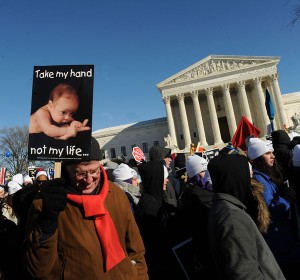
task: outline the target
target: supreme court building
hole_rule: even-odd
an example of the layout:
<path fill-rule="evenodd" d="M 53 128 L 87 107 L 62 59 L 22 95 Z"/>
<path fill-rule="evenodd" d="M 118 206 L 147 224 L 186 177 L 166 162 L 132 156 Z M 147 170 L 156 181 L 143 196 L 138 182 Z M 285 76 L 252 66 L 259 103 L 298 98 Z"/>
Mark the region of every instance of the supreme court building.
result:
<path fill-rule="evenodd" d="M 157 85 L 166 109 L 166 117 L 113 127 L 101 129 L 93 132 L 93 136 L 98 140 L 105 158 L 114 158 L 123 155 L 128 159 L 132 158 L 131 151 L 134 146 L 139 146 L 148 159 L 150 146 L 176 146 L 181 150 L 189 150 L 192 142 L 195 146 L 199 144 L 208 150 L 217 144 L 220 148 L 231 140 L 243 115 L 251 122 L 261 130 L 260 137 L 265 137 L 267 130 L 267 126 L 270 122 L 265 105 L 265 92 L 267 87 L 272 97 L 275 111 L 274 129 L 284 129 L 284 124 L 289 128 L 298 126 L 300 132 L 300 92 L 289 93 L 281 95 L 278 79 L 277 65 L 280 61 L 280 57 L 260 56 L 232 56 L 210 55 L 191 66 L 168 78 Z"/>
<path fill-rule="evenodd" d="M 203 147 L 214 145 L 221 146 L 231 140 L 243 115 L 251 122 L 260 129 L 262 137 L 267 134 L 267 126 L 270 122 L 265 105 L 266 87 L 271 95 L 276 112 L 274 122 L 275 129 L 283 129 L 287 122 L 287 116 L 284 109 L 278 79 L 277 66 L 281 57 L 265 56 L 243 56 L 211 55 L 161 82 L 156 85 L 161 94 L 166 110 L 168 129 L 172 142 L 181 149 L 188 149 L 191 143 L 197 145 L 198 141 Z"/>

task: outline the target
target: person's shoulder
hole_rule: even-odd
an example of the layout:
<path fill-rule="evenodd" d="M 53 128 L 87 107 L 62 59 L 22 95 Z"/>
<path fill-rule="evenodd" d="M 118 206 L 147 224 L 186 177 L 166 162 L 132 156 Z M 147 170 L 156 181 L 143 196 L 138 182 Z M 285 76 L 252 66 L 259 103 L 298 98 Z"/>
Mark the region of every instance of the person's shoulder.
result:
<path fill-rule="evenodd" d="M 122 196 L 126 197 L 123 190 L 119 187 L 116 185 L 117 184 L 111 181 L 107 181 L 109 182 L 109 192 L 113 194 L 118 196 Z"/>

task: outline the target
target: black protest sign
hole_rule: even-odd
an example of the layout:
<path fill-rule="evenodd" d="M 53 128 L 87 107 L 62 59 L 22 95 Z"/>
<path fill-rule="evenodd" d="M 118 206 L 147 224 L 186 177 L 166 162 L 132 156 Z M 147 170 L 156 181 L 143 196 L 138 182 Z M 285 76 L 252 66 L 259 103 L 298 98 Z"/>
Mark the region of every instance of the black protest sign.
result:
<path fill-rule="evenodd" d="M 60 65 L 56 66 L 34 66 L 31 111 L 29 129 L 28 160 L 53 160 L 57 161 L 68 160 L 73 160 L 84 161 L 89 160 L 90 147 L 91 143 L 92 121 L 93 93 L 94 69 L 94 65 Z"/>
<path fill-rule="evenodd" d="M 204 158 L 209 162 L 212 158 L 218 155 L 220 150 L 218 149 L 220 148 L 215 148 L 213 149 L 201 152 L 198 152 L 194 153 Z"/>

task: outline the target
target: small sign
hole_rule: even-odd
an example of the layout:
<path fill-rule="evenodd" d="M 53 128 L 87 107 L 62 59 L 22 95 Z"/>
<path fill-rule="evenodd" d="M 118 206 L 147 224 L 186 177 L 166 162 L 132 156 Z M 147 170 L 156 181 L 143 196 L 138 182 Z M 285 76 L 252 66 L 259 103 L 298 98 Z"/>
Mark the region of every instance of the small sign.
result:
<path fill-rule="evenodd" d="M 35 180 L 36 172 L 38 168 L 34 166 L 30 166 L 32 167 L 28 167 L 28 173 L 29 177 L 30 177 L 34 180 Z"/>
<path fill-rule="evenodd" d="M 48 168 L 48 173 L 47 171 L 48 175 L 48 176 L 50 180 L 54 179 L 54 168 Z"/>
<path fill-rule="evenodd" d="M 146 158 L 142 150 L 138 147 L 134 147 L 132 151 L 132 154 L 135 160 L 140 163 L 144 161 L 145 161 Z"/>
<path fill-rule="evenodd" d="M 209 162 L 211 159 L 219 154 L 219 148 L 216 148 L 211 150 L 200 152 L 198 152 L 194 153 L 204 158 Z"/>

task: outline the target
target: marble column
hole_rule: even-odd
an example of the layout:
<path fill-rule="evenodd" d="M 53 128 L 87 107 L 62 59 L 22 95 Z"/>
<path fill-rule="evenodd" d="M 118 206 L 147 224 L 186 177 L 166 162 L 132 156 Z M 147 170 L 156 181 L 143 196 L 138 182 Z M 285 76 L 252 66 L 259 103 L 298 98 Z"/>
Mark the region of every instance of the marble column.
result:
<path fill-rule="evenodd" d="M 239 92 L 238 94 L 240 102 L 240 104 L 242 108 L 242 113 L 251 123 L 253 122 L 252 119 L 247 96 L 245 86 L 245 81 L 241 81 L 237 83 L 237 87 Z"/>
<path fill-rule="evenodd" d="M 201 111 L 200 105 L 198 97 L 199 93 L 198 91 L 194 91 L 190 93 L 192 94 L 191 95 L 193 103 L 195 115 L 197 127 L 199 137 L 199 141 L 201 146 L 206 146 L 209 144 L 207 144 L 205 132 L 204 127 Z"/>
<path fill-rule="evenodd" d="M 214 139 L 214 145 L 218 145 L 223 143 L 221 136 L 218 120 L 213 95 L 213 88 L 210 88 L 206 89 L 206 92 L 208 104 L 209 113 L 211 122 Z"/>
<path fill-rule="evenodd" d="M 179 104 L 179 108 L 181 120 L 183 132 L 184 139 L 185 145 L 185 149 L 190 149 L 191 141 L 190 133 L 189 128 L 188 122 L 185 105 L 184 100 L 184 94 L 176 94 L 177 99 Z"/>
<path fill-rule="evenodd" d="M 235 132 L 237 127 L 235 118 L 234 111 L 230 94 L 230 85 L 228 84 L 226 84 L 222 86 L 223 91 L 223 95 L 225 106 L 226 115 L 228 122 L 230 134 L 231 138 L 232 138 Z"/>
<path fill-rule="evenodd" d="M 261 113 L 262 126 L 260 127 L 261 133 L 260 135 L 262 136 L 266 135 L 267 131 L 267 125 L 270 124 L 270 121 L 268 117 L 265 105 L 265 95 L 262 88 L 261 82 L 261 78 L 259 77 L 254 79 L 254 83 L 258 99 L 258 103 L 260 107 L 259 109 Z"/>
<path fill-rule="evenodd" d="M 278 81 L 278 74 L 275 74 L 271 75 L 271 81 L 272 87 L 274 90 L 274 97 L 277 107 L 278 112 L 276 112 L 274 113 L 278 116 L 280 128 L 278 129 L 284 129 L 284 124 L 287 125 L 288 125 L 285 111 L 283 105 L 282 98 Z"/>
<path fill-rule="evenodd" d="M 167 97 L 163 97 L 163 100 L 165 105 L 167 116 L 167 121 L 170 135 L 173 139 L 175 145 L 178 146 L 177 143 L 175 127 L 172 112 L 170 101 L 170 97 L 168 95 Z"/>

